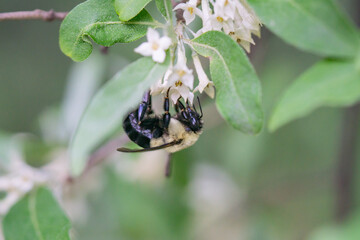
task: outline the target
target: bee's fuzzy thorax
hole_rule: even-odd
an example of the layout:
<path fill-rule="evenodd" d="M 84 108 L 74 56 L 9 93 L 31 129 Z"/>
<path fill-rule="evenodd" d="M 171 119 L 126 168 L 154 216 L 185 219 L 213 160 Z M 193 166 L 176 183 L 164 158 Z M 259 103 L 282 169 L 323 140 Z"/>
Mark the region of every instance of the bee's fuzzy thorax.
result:
<path fill-rule="evenodd" d="M 169 125 L 168 132 L 163 134 L 163 136 L 159 138 L 151 139 L 150 144 L 151 147 L 154 147 L 162 145 L 171 142 L 181 140 L 181 143 L 178 144 L 167 148 L 165 150 L 171 153 L 176 152 L 189 147 L 193 145 L 198 139 L 200 134 L 201 134 L 201 131 L 196 132 L 190 131 L 179 121 L 173 118 L 172 117 Z"/>

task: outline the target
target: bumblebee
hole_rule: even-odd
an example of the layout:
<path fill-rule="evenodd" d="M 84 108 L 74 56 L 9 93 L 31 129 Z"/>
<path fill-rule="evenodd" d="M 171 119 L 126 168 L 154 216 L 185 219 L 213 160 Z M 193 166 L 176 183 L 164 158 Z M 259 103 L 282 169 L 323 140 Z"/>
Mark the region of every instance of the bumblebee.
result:
<path fill-rule="evenodd" d="M 152 109 L 150 92 L 147 92 L 143 97 L 142 101 L 137 109 L 133 111 L 127 116 L 123 122 L 123 128 L 129 139 L 144 149 L 137 149 L 119 148 L 118 151 L 123 152 L 143 152 L 163 149 L 170 153 L 176 152 L 191 146 L 197 141 L 202 131 L 203 124 L 202 119 L 203 115 L 199 99 L 198 100 L 201 115 L 199 114 L 194 106 L 190 106 L 188 102 L 186 103 L 186 107 L 179 99 L 175 105 L 176 115 L 171 116 L 169 112 L 170 103 L 169 98 L 169 89 L 164 100 L 164 112 L 162 116 L 155 115 Z"/>

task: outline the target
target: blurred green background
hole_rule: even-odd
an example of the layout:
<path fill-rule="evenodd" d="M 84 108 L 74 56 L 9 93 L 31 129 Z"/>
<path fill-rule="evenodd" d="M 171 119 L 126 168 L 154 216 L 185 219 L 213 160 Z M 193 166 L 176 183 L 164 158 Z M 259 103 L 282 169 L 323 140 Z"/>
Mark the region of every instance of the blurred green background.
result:
<path fill-rule="evenodd" d="M 205 111 L 205 129 L 196 145 L 174 155 L 174 172 L 171 179 L 164 181 L 161 170 L 150 174 L 152 167 L 156 168 L 163 156 L 157 155 L 113 155 L 102 167 L 101 173 L 95 173 L 93 181 L 102 183 L 100 189 L 89 194 L 82 201 L 87 207 L 81 214 L 80 220 L 74 217 L 74 235 L 81 239 L 208 239 L 292 240 L 303 239 L 317 240 L 346 239 L 360 239 L 360 234 L 356 222 L 360 223 L 360 215 L 356 214 L 359 205 L 360 195 L 358 190 L 349 219 L 339 225 L 335 225 L 336 193 L 335 177 L 344 109 L 323 108 L 304 118 L 287 125 L 274 133 L 269 133 L 266 128 L 256 137 L 246 136 L 230 127 L 222 121 L 210 99 L 204 99 Z M 76 68 L 71 60 L 62 54 L 58 46 L 59 21 L 49 23 L 40 21 L 9 21 L 0 23 L 0 131 L 9 133 L 28 132 L 40 135 L 41 124 L 38 117 L 47 110 L 60 107 L 63 102 L 70 70 Z M 265 114 L 268 118 L 276 101 L 289 84 L 302 72 L 319 59 L 315 56 L 302 52 L 286 44 L 263 28 L 263 36 L 252 49 L 251 57 L 262 83 Z M 110 48 L 108 55 L 101 55 L 98 47 L 94 50 L 96 59 L 101 63 L 103 73 L 100 80 L 104 81 L 138 56 L 131 50 L 141 42 L 137 41 L 130 46 L 118 44 Z M 58 11 L 68 11 L 82 1 L 57 1 L 51 0 L 23 1 L 14 0 L 0 2 L 0 12 L 37 9 L 54 9 Z M 354 20 L 360 19 L 356 6 L 358 0 L 344 0 L 340 1 Z M 129 173 L 145 167 L 144 172 Z M 82 191 L 77 192 L 73 190 L 72 195 L 81 195 Z M 56 125 L 49 127 L 56 133 Z M 357 151 L 357 160 L 360 160 L 360 151 Z M 360 184 L 360 178 L 356 177 L 356 181 Z M 70 208 L 69 215 L 75 210 Z M 113 107 L 122 107 L 120 103 Z M 359 141 L 356 149 L 360 149 Z"/>

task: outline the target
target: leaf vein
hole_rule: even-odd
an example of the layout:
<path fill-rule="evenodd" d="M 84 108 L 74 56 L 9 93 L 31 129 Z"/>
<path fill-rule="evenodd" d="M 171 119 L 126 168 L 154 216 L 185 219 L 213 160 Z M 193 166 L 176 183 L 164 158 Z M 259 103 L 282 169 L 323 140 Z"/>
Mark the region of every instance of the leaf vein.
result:
<path fill-rule="evenodd" d="M 44 240 L 44 238 L 42 235 L 39 224 L 36 212 L 36 190 L 34 193 L 33 191 L 29 197 L 29 206 L 28 204 L 30 214 L 30 218 L 37 236 L 39 240 Z"/>

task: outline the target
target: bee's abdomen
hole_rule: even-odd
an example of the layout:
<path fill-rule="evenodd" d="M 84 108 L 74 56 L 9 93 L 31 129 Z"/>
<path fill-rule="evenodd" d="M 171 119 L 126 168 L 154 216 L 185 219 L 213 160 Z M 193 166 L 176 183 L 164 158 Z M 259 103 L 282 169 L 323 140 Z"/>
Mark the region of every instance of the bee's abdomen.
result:
<path fill-rule="evenodd" d="M 150 148 L 150 140 L 154 137 L 159 137 L 163 134 L 159 126 L 159 121 L 156 117 L 152 118 L 145 119 L 141 124 L 138 124 L 137 115 L 137 111 L 133 111 L 135 112 L 130 113 L 127 117 L 123 122 L 123 128 L 126 133 L 131 140 L 140 146 L 144 148 Z"/>

